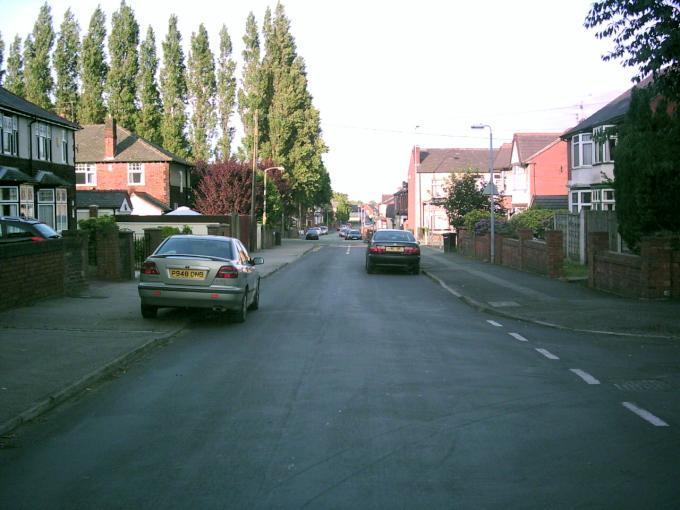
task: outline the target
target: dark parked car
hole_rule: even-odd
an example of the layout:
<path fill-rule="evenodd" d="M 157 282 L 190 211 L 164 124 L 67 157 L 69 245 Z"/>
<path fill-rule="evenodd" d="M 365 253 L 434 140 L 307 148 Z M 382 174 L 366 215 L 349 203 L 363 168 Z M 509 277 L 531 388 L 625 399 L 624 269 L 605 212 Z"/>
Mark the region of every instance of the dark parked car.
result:
<path fill-rule="evenodd" d="M 345 239 L 348 240 L 361 240 L 362 238 L 361 232 L 358 230 L 348 230 L 346 236 L 345 234 Z"/>
<path fill-rule="evenodd" d="M 390 230 L 386 229 L 375 231 L 368 245 L 366 255 L 365 266 L 367 273 L 372 273 L 376 267 L 393 267 L 402 268 L 414 274 L 419 274 L 420 270 L 420 248 L 412 233 L 408 231 L 400 230 Z"/>
<path fill-rule="evenodd" d="M 317 227 L 310 227 L 307 231 L 305 235 L 305 239 L 308 240 L 319 240 L 319 236 L 321 235 L 321 230 Z"/>
<path fill-rule="evenodd" d="M 138 287 L 138 292 L 141 299 L 141 313 L 144 318 L 154 318 L 159 307 L 211 308 L 215 310 L 233 312 L 236 322 L 245 322 L 247 310 L 255 310 L 259 308 L 260 277 L 254 266 L 265 262 L 261 257 L 251 258 L 240 241 L 234 238 L 218 236 L 175 235 L 166 238 L 142 265 Z"/>
<path fill-rule="evenodd" d="M 49 239 L 54 239 L 59 238 L 62 236 L 48 225 L 38 220 L 12 216 L 0 216 L 0 241 L 43 241 Z"/>

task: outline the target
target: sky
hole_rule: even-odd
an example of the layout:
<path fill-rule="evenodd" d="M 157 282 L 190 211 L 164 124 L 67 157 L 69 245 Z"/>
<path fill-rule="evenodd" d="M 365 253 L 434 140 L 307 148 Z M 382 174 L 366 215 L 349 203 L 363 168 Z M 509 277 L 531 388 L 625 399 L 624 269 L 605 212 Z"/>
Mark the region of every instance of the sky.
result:
<path fill-rule="evenodd" d="M 515 132 L 563 132 L 632 86 L 633 69 L 623 67 L 619 61 L 603 62 L 601 56 L 613 47 L 611 40 L 599 40 L 582 25 L 592 2 L 585 0 L 478 0 L 470 1 L 448 0 L 287 0 L 283 2 L 300 55 L 306 62 L 309 89 L 321 114 L 323 137 L 330 151 L 323 157 L 334 191 L 348 194 L 350 200 L 380 201 L 382 195 L 395 193 L 406 179 L 412 145 L 430 148 L 488 148 L 489 130 L 471 130 L 473 123 L 491 125 L 494 147 L 511 140 Z M 143 37 L 149 24 L 155 31 L 159 57 L 170 14 L 177 14 L 186 54 L 191 35 L 204 22 L 209 34 L 212 51 L 217 51 L 220 26 L 226 25 L 232 40 L 240 79 L 246 17 L 252 11 L 260 27 L 267 7 L 275 8 L 276 0 L 178 1 L 126 0 L 133 9 Z M 7 50 L 16 33 L 25 39 L 36 19 L 43 0 L 0 0 L 0 31 Z M 111 14 L 120 7 L 120 1 L 50 0 L 54 27 L 57 32 L 66 8 L 71 7 L 84 35 L 91 15 L 99 2 L 106 14 L 110 29 Z"/>

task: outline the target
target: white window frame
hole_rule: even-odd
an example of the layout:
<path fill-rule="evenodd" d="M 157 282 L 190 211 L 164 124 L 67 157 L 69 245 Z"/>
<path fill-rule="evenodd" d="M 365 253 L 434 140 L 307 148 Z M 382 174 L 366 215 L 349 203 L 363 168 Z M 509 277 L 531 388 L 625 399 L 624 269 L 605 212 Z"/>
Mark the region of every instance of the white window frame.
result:
<path fill-rule="evenodd" d="M 0 186 L 0 215 L 7 216 L 19 216 L 19 188 L 16 186 Z"/>
<path fill-rule="evenodd" d="M 55 214 L 56 230 L 60 232 L 68 229 L 68 193 L 66 188 L 56 188 L 56 203 Z"/>
<path fill-rule="evenodd" d="M 594 164 L 609 163 L 613 162 L 614 160 L 611 153 L 614 146 L 615 148 L 617 141 L 617 136 L 611 135 L 605 139 L 600 141 L 594 141 Z M 604 134 L 606 130 L 615 127 L 612 125 L 606 125 L 595 128 L 593 132 L 595 140 Z"/>
<path fill-rule="evenodd" d="M 47 224 L 56 230 L 55 217 L 55 190 L 51 188 L 37 190 L 38 212 L 37 219 Z"/>
<path fill-rule="evenodd" d="M 78 163 L 75 165 L 76 181 L 76 186 L 96 186 L 97 182 L 96 175 L 96 165 L 89 163 Z M 77 182 L 79 175 L 84 175 L 84 181 L 86 182 L 80 183 Z"/>
<path fill-rule="evenodd" d="M 37 159 L 45 161 L 52 161 L 52 133 L 51 126 L 40 123 L 36 125 Z"/>
<path fill-rule="evenodd" d="M 597 210 L 595 198 L 595 193 L 602 190 L 597 189 L 583 189 L 579 190 L 572 190 L 569 195 L 570 203 L 570 209 L 572 213 L 579 213 L 582 209 L 591 210 Z M 585 195 L 590 194 L 589 201 L 585 201 Z"/>
<path fill-rule="evenodd" d="M 128 163 L 128 186 L 141 186 L 145 184 L 144 165 L 143 163 Z M 138 176 L 140 182 L 135 182 L 134 176 Z"/>
<path fill-rule="evenodd" d="M 573 136 L 571 141 L 572 147 L 572 167 L 574 168 L 591 167 L 594 160 L 593 137 L 592 133 L 581 133 Z M 590 163 L 584 163 L 585 155 L 589 155 Z"/>
<path fill-rule="evenodd" d="M 18 121 L 16 116 L 0 115 L 0 154 L 11 156 L 18 156 Z"/>
<path fill-rule="evenodd" d="M 62 133 L 61 146 L 61 159 L 63 164 L 67 164 L 68 162 L 68 137 L 67 139 L 68 134 L 66 130 L 62 128 L 61 133 Z"/>
<path fill-rule="evenodd" d="M 27 185 L 20 185 L 20 215 L 27 218 L 35 218 L 35 195 L 33 186 Z"/>

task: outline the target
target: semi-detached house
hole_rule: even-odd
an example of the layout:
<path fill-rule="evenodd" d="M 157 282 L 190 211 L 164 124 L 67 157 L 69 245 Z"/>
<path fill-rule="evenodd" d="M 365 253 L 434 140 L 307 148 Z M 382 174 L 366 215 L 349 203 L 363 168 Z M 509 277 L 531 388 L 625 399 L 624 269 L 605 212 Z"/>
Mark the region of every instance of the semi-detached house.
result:
<path fill-rule="evenodd" d="M 74 163 L 75 133 L 79 126 L 0 87 L 0 215 L 36 218 L 59 231 L 75 228 L 75 212 L 73 207 L 75 196 L 75 180 Z"/>

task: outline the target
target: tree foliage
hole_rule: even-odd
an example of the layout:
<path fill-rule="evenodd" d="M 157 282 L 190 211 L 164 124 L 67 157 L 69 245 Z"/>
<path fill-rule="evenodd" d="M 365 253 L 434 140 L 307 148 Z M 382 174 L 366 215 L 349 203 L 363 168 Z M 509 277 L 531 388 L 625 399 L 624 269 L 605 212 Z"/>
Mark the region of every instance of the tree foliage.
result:
<path fill-rule="evenodd" d="M 651 88 L 640 89 L 636 88 L 633 93 L 629 110 L 624 121 L 619 127 L 614 174 L 615 178 L 616 208 L 620 234 L 630 246 L 636 246 L 642 236 L 664 231 L 680 232 L 680 215 L 675 207 L 680 191 L 680 112 L 676 106 L 672 108 L 665 98 L 657 96 Z"/>
<path fill-rule="evenodd" d="M 140 107 L 137 128 L 137 134 L 158 145 L 162 145 L 161 128 L 161 116 L 162 106 L 156 76 L 158 65 L 155 36 L 153 29 L 149 25 L 144 42 L 140 44 L 138 86 Z"/>
<path fill-rule="evenodd" d="M 255 118 L 257 113 L 258 121 L 266 117 L 264 110 L 263 96 L 262 73 L 260 65 L 260 44 L 257 23 L 254 15 L 250 11 L 246 23 L 246 32 L 243 38 L 244 48 L 242 52 L 243 61 L 241 85 L 238 91 L 238 110 L 244 132 L 240 153 L 240 159 L 252 158 L 254 147 Z M 263 132 L 258 128 L 258 134 Z"/>
<path fill-rule="evenodd" d="M 601 57 L 606 61 L 613 59 L 623 59 L 624 66 L 638 68 L 636 82 L 650 74 L 654 76 L 656 85 L 659 92 L 675 100 L 680 100 L 680 0 L 599 0 L 593 4 L 585 20 L 585 27 L 596 29 L 596 38 L 613 38 L 614 49 Z M 667 72 L 661 72 L 665 67 Z"/>
<path fill-rule="evenodd" d="M 236 64 L 232 57 L 232 43 L 226 27 L 223 25 L 220 31 L 220 41 L 217 71 L 217 110 L 219 130 L 219 135 L 215 151 L 215 156 L 217 161 L 229 160 L 231 153 L 235 130 L 231 122 L 231 117 L 234 111 L 236 102 L 236 81 L 235 74 Z"/>
<path fill-rule="evenodd" d="M 161 124 L 161 132 L 164 148 L 183 158 L 189 158 L 189 145 L 186 137 L 185 130 L 187 121 L 186 112 L 187 96 L 186 71 L 180 33 L 177 26 L 178 21 L 176 15 L 171 15 L 169 21 L 169 28 L 163 44 L 163 66 L 160 73 L 160 87 L 163 106 L 163 114 Z"/>
<path fill-rule="evenodd" d="M 116 119 L 119 124 L 135 132 L 137 121 L 137 109 L 136 100 L 137 92 L 136 79 L 139 68 L 138 60 L 139 26 L 135 18 L 132 8 L 122 0 L 119 10 L 112 15 L 112 27 L 108 42 L 110 61 L 110 68 L 108 73 L 106 86 L 108 97 L 108 108 L 110 115 Z"/>
<path fill-rule="evenodd" d="M 192 34 L 191 43 L 191 49 L 188 60 L 188 98 L 192 113 L 189 132 L 193 159 L 197 161 L 208 161 L 210 157 L 212 140 L 214 136 L 216 121 L 215 104 L 216 84 L 214 58 L 209 46 L 209 39 L 207 31 L 204 25 L 200 24 L 198 33 Z"/>
<path fill-rule="evenodd" d="M 484 210 L 489 211 L 489 197 L 483 194 L 484 183 L 477 184 L 480 176 L 470 169 L 470 171 L 461 177 L 456 178 L 453 174 L 445 187 L 447 194 L 442 205 L 447 212 L 450 224 L 456 227 L 463 227 L 465 224 L 465 215 L 471 211 Z M 504 213 L 501 203 L 500 198 L 495 198 L 495 213 L 499 215 Z"/>
<path fill-rule="evenodd" d="M 3 69 L 4 59 L 5 49 L 5 45 L 4 41 L 2 37 L 2 33 L 0 31 L 0 85 L 2 85 L 5 71 Z"/>
<path fill-rule="evenodd" d="M 106 18 L 101 8 L 97 6 L 89 21 L 88 31 L 83 40 L 82 45 L 80 64 L 80 75 L 82 83 L 78 121 L 84 124 L 99 124 L 104 123 L 107 111 L 103 97 L 108 71 L 108 66 L 105 59 L 104 46 L 106 35 Z"/>
<path fill-rule="evenodd" d="M 6 89 L 15 94 L 23 97 L 25 92 L 24 85 L 24 71 L 21 38 L 17 35 L 16 35 L 13 42 L 10 44 L 7 62 L 7 68 L 3 85 Z"/>
<path fill-rule="evenodd" d="M 54 42 L 55 36 L 52 24 L 51 7 L 46 3 L 41 6 L 39 15 L 34 25 L 31 37 L 27 38 L 24 57 L 25 69 L 25 95 L 26 99 L 45 109 L 52 110 L 52 104 L 51 96 L 54 86 L 51 70 L 50 55 Z"/>
<path fill-rule="evenodd" d="M 335 217 L 337 221 L 341 223 L 345 223 L 349 221 L 350 212 L 351 210 L 350 205 L 347 194 L 337 192 L 333 193 L 333 197 L 332 199 L 335 204 Z"/>
<path fill-rule="evenodd" d="M 79 76 L 78 68 L 80 53 L 80 28 L 70 8 L 68 8 L 64 14 L 54 54 L 54 65 L 56 73 L 55 102 L 56 113 L 74 122 L 76 121 L 79 105 L 78 80 Z"/>

